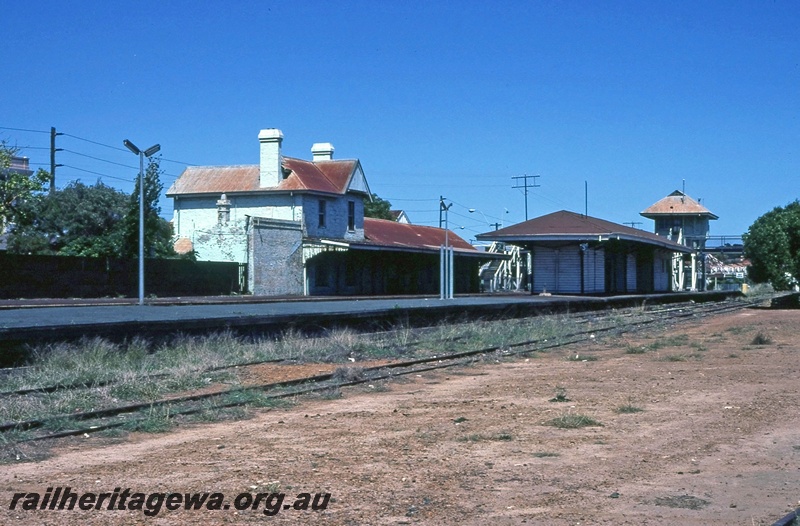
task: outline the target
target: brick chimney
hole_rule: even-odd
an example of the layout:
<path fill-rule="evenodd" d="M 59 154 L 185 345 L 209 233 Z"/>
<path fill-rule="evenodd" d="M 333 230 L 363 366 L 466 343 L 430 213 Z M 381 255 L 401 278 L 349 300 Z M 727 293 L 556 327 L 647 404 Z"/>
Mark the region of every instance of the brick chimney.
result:
<path fill-rule="evenodd" d="M 333 156 L 334 148 L 331 143 L 316 143 L 312 145 L 311 151 L 313 156 L 312 159 L 313 162 L 322 161 L 327 161 L 332 160 Z"/>
<path fill-rule="evenodd" d="M 276 187 L 283 179 L 282 175 L 281 152 L 281 146 L 283 135 L 279 129 L 265 129 L 260 131 L 258 138 L 260 143 L 260 187 Z"/>

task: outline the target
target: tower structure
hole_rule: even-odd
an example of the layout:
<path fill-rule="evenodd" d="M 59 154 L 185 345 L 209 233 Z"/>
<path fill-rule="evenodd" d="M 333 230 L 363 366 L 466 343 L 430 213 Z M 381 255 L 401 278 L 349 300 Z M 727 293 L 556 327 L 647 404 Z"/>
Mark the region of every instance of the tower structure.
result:
<path fill-rule="evenodd" d="M 690 197 L 680 190 L 676 190 L 644 210 L 639 214 L 656 222 L 654 232 L 680 244 L 693 249 L 690 255 L 690 261 L 685 261 L 684 257 L 677 255 L 673 260 L 673 289 L 678 290 L 686 289 L 685 278 L 687 265 L 691 267 L 689 289 L 697 290 L 699 281 L 702 288 L 705 289 L 705 264 L 698 273 L 697 264 L 698 255 L 704 261 L 703 253 L 710 229 L 709 222 L 719 218 L 698 201 Z"/>

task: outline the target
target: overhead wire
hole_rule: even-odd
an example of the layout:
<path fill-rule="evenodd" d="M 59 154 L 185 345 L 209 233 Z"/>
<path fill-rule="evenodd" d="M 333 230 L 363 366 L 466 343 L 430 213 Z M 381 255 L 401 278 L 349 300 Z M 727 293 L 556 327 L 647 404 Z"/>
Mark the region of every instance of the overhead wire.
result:
<path fill-rule="evenodd" d="M 0 127 L 0 129 L 6 130 L 17 131 L 27 132 L 34 133 L 50 133 L 49 131 L 39 130 L 24 129 L 20 128 L 6 127 Z"/>
<path fill-rule="evenodd" d="M 88 170 L 65 164 L 61 166 L 79 171 L 88 173 L 102 177 L 107 177 L 113 179 L 119 180 L 121 181 L 132 182 L 132 180 L 122 178 L 89 170 Z"/>

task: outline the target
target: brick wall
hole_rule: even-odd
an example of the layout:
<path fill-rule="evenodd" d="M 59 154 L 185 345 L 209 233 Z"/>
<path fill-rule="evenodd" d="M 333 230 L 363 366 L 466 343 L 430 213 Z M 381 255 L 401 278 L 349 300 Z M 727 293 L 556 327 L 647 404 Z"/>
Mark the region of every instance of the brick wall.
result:
<path fill-rule="evenodd" d="M 254 295 L 303 295 L 303 254 L 302 249 L 303 231 L 301 222 L 262 218 L 253 218 L 248 242 L 249 246 L 248 255 L 249 265 L 248 288 Z"/>

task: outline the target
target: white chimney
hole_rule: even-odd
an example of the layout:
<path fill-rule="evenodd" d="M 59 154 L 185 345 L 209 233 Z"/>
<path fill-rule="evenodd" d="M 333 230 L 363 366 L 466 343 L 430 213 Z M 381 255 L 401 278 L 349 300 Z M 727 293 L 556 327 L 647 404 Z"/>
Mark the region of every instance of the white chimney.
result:
<path fill-rule="evenodd" d="M 312 159 L 313 162 L 322 161 L 327 161 L 332 160 L 333 156 L 334 148 L 331 143 L 316 143 L 312 145 L 311 151 L 313 156 Z"/>
<path fill-rule="evenodd" d="M 260 187 L 276 187 L 283 179 L 282 175 L 281 152 L 281 146 L 283 135 L 279 129 L 265 129 L 260 131 L 258 138 L 260 143 Z"/>

